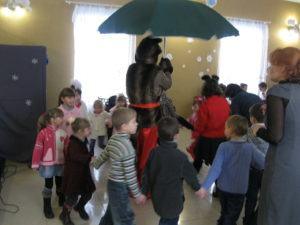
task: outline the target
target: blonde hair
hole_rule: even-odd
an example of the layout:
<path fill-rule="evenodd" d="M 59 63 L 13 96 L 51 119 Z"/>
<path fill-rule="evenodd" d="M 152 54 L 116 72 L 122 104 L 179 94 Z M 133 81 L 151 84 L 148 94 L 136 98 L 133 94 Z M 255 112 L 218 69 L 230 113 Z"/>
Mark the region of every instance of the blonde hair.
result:
<path fill-rule="evenodd" d="M 97 105 L 99 108 L 104 108 L 104 105 L 102 101 L 100 100 L 95 100 L 93 105 L 94 109 Z"/>
<path fill-rule="evenodd" d="M 130 108 L 120 107 L 113 112 L 112 117 L 112 124 L 115 129 L 119 130 L 123 124 L 126 124 L 131 120 L 136 117 L 136 111 Z"/>
<path fill-rule="evenodd" d="M 248 121 L 245 117 L 238 115 L 233 115 L 229 117 L 226 122 L 226 126 L 231 129 L 231 130 L 235 135 L 239 136 L 243 136 L 247 134 L 248 130 Z"/>
<path fill-rule="evenodd" d="M 84 118 L 76 118 L 72 124 L 71 123 L 72 130 L 75 134 L 76 133 L 81 130 L 83 130 L 87 128 L 90 128 L 91 126 L 88 120 Z"/>

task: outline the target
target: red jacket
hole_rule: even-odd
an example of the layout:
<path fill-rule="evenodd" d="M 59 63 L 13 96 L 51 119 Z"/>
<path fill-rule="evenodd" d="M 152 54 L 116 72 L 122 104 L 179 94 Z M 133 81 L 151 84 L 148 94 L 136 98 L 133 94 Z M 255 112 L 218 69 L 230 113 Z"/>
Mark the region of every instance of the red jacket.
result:
<path fill-rule="evenodd" d="M 56 129 L 52 126 L 47 126 L 47 127 L 41 130 L 38 135 L 36 141 L 33 152 L 32 161 L 32 168 L 36 169 L 40 167 L 40 165 L 46 166 L 50 166 L 60 164 L 64 164 L 64 149 L 66 148 L 68 140 L 68 136 L 67 136 L 66 132 L 61 129 Z"/>
<path fill-rule="evenodd" d="M 224 97 L 220 96 L 211 96 L 204 101 L 201 105 L 198 112 L 195 129 L 197 130 L 194 132 L 193 137 L 194 138 L 201 136 L 209 138 L 220 138 L 224 137 L 225 123 L 230 115 L 230 107 L 227 101 Z"/>

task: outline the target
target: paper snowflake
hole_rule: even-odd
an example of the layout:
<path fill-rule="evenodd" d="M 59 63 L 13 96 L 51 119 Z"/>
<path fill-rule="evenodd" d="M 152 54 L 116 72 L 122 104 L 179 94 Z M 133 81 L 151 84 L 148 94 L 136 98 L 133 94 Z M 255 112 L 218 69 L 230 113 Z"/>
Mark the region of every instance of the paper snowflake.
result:
<path fill-rule="evenodd" d="M 31 106 L 32 105 L 32 101 L 30 99 L 26 99 L 25 103 L 27 106 Z"/>
<path fill-rule="evenodd" d="M 33 63 L 31 64 L 37 64 L 38 63 L 38 59 L 37 58 L 33 58 L 31 62 Z"/>
<path fill-rule="evenodd" d="M 198 60 L 196 61 L 200 63 L 202 61 L 202 57 L 200 56 L 198 56 L 196 60 Z"/>
<path fill-rule="evenodd" d="M 13 81 L 18 81 L 19 80 L 19 76 L 16 74 L 12 74 L 11 77 Z"/>
<path fill-rule="evenodd" d="M 208 55 L 207 58 L 207 62 L 211 63 L 213 59 L 212 55 Z"/>

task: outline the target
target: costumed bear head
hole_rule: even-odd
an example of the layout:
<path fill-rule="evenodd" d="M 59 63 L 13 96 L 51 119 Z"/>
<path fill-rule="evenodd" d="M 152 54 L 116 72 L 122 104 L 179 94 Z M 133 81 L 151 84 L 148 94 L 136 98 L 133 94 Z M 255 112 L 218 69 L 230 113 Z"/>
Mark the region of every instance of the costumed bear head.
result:
<path fill-rule="evenodd" d="M 162 51 L 159 45 L 159 43 L 163 40 L 159 38 L 156 38 L 149 36 L 145 38 L 141 41 L 141 42 L 137 48 L 135 56 L 135 59 L 137 63 L 152 64 L 156 64 L 158 60 L 158 56 L 162 53 Z"/>

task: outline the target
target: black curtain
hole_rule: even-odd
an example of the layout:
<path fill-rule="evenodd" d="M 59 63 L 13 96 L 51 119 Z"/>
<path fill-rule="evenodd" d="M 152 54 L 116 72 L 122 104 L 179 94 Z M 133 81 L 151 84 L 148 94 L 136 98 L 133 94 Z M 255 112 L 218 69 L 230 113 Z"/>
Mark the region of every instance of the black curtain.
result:
<path fill-rule="evenodd" d="M 37 118 L 45 111 L 46 103 L 46 68 L 47 60 L 45 47 L 37 46 L 22 46 L 0 45 L 0 157 L 6 159 L 23 162 L 30 161 L 37 131 Z"/>

